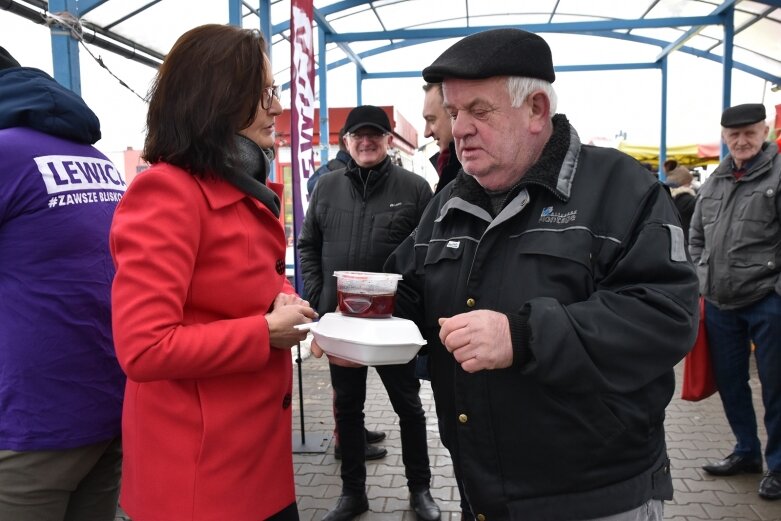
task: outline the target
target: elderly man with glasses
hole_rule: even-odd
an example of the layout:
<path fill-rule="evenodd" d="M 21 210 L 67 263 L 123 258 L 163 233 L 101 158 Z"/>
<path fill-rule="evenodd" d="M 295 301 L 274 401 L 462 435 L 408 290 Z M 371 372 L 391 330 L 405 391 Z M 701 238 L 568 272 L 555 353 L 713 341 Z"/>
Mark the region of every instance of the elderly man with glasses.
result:
<path fill-rule="evenodd" d="M 392 163 L 387 153 L 392 141 L 390 120 L 382 109 L 374 106 L 360 106 L 351 111 L 346 119 L 344 142 L 351 157 L 346 168 L 321 177 L 312 195 L 298 243 L 305 289 L 311 304 L 322 315 L 337 308 L 336 282 L 332 272 L 337 270 L 380 271 L 389 254 L 414 230 L 432 195 L 432 189 L 423 178 Z M 324 521 L 347 521 L 367 511 L 364 416 L 363 410 L 366 393 L 367 368 L 330 355 L 329 364 L 332 384 L 335 394 L 336 421 L 342 456 L 342 493 L 336 506 L 324 517 Z M 406 364 L 377 366 L 377 370 L 387 391 L 394 410 L 399 415 L 403 458 L 412 507 L 419 520 L 434 521 L 440 518 L 440 511 L 429 491 L 431 476 L 427 446 L 426 420 L 419 396 L 420 383 L 415 374 L 415 359 Z"/>

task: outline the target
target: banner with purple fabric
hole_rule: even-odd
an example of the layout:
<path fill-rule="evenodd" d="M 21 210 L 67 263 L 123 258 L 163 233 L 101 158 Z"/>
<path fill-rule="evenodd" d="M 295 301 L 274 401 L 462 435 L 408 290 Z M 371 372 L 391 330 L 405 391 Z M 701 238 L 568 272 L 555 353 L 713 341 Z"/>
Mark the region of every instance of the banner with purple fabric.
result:
<path fill-rule="evenodd" d="M 313 0 L 291 0 L 291 154 L 293 205 L 293 222 L 295 265 L 295 288 L 300 295 L 303 291 L 303 284 L 301 279 L 297 240 L 303 221 L 307 204 L 306 182 L 314 172 L 314 124 L 315 106 L 314 83 L 313 14 Z"/>

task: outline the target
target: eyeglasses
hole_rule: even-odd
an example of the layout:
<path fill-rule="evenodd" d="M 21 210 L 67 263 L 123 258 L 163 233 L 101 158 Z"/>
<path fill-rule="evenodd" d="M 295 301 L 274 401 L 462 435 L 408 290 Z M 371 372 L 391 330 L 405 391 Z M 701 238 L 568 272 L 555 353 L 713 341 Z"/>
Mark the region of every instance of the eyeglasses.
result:
<path fill-rule="evenodd" d="M 361 133 L 352 132 L 347 134 L 351 139 L 358 141 L 363 140 L 361 139 L 366 138 L 372 141 L 378 141 L 384 137 L 388 135 L 388 133 L 381 133 L 371 132 L 365 133 L 361 132 Z"/>
<path fill-rule="evenodd" d="M 261 99 L 261 106 L 264 110 L 268 110 L 272 107 L 273 99 L 280 100 L 279 90 L 279 86 L 275 85 L 263 88 Z"/>

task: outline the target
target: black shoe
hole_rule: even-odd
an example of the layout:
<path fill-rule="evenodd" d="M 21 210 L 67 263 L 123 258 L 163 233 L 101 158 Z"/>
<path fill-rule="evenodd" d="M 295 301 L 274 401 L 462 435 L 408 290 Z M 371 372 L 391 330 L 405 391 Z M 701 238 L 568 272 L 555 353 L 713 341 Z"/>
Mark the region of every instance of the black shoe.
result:
<path fill-rule="evenodd" d="M 762 459 L 754 459 L 734 453 L 726 458 L 714 464 L 702 466 L 703 470 L 709 474 L 717 476 L 730 476 L 742 473 L 762 473 L 763 470 Z"/>
<path fill-rule="evenodd" d="M 761 480 L 758 493 L 761 498 L 772 500 L 781 499 L 781 472 L 768 471 Z"/>
<path fill-rule="evenodd" d="M 386 433 L 382 431 L 371 431 L 365 428 L 366 443 L 373 444 L 381 441 L 386 438 Z"/>
<path fill-rule="evenodd" d="M 348 521 L 369 510 L 367 497 L 364 493 L 363 495 L 341 495 L 338 500 L 336 507 L 328 512 L 322 519 L 322 521 Z"/>
<path fill-rule="evenodd" d="M 422 491 L 410 493 L 410 504 L 416 514 L 419 521 L 439 521 L 441 513 L 439 508 L 432 497 L 429 489 L 427 489 Z"/>
<path fill-rule="evenodd" d="M 384 448 L 371 445 L 366 445 L 365 460 L 375 460 L 383 458 L 387 455 L 387 450 Z M 341 449 L 339 445 L 334 446 L 334 455 L 335 459 L 340 460 L 342 459 Z"/>

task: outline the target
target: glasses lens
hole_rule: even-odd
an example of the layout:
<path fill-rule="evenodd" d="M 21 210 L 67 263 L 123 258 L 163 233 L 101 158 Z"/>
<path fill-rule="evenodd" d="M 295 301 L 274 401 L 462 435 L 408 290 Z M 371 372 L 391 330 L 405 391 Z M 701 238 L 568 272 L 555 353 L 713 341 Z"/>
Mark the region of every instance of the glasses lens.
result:
<path fill-rule="evenodd" d="M 383 133 L 365 133 L 349 133 L 350 137 L 355 140 L 360 140 L 364 138 L 374 141 L 379 140 L 387 134 Z"/>
<path fill-rule="evenodd" d="M 279 93 L 279 87 L 275 85 L 268 87 L 264 88 L 262 93 L 261 100 L 261 107 L 265 110 L 270 109 L 274 99 L 280 100 Z"/>

